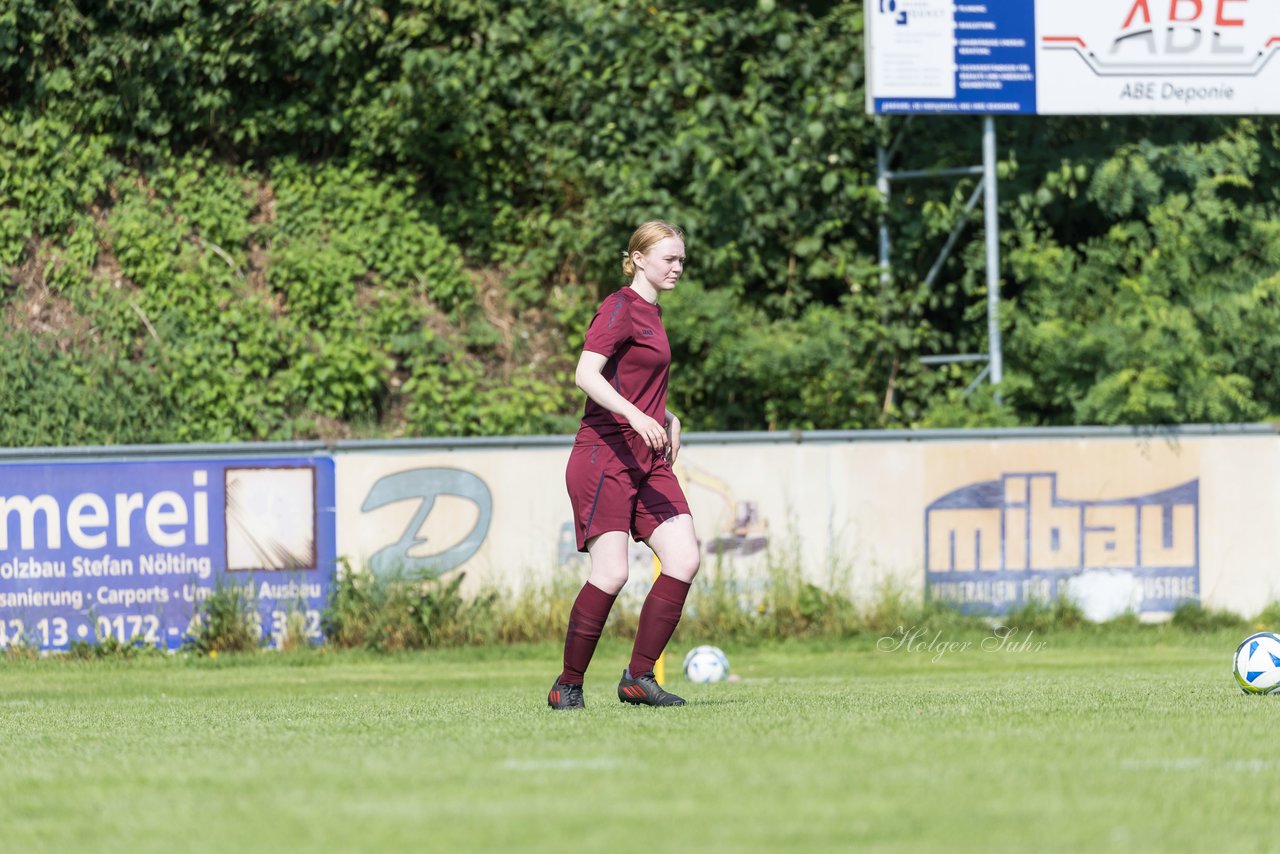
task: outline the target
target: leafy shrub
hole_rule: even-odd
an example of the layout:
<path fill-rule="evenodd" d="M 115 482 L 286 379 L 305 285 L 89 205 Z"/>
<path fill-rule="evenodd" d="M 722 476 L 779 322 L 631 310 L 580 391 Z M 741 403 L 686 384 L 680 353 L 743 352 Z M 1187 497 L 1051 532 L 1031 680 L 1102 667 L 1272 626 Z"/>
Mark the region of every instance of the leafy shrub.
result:
<path fill-rule="evenodd" d="M 70 124 L 50 116 L 6 109 L 0 104 L 0 268 L 20 264 L 32 237 L 43 235 L 54 239 L 81 221 L 87 209 L 106 191 L 120 166 L 106 154 L 110 139 L 101 135 L 83 133 Z"/>
<path fill-rule="evenodd" d="M 283 652 L 288 652 L 312 648 L 314 644 L 309 634 L 308 620 L 304 609 L 297 603 L 291 603 L 285 610 L 285 616 L 282 635 L 277 639 L 277 648 Z"/>
<path fill-rule="evenodd" d="M 497 624 L 496 640 L 505 643 L 538 642 L 563 639 L 569 614 L 581 586 L 581 579 L 565 574 L 556 574 L 549 584 L 529 586 L 519 595 L 499 597 L 494 605 L 498 612 L 494 619 Z M 606 625 L 605 632 L 613 636 L 634 636 L 635 617 L 622 608 L 615 608 Z"/>
<path fill-rule="evenodd" d="M 402 389 L 406 398 L 405 416 L 411 431 L 424 435 L 498 435 L 572 432 L 577 426 L 577 415 L 565 415 L 577 402 L 578 391 L 567 377 L 557 376 L 550 383 L 527 369 L 519 370 L 509 379 L 488 371 L 483 364 L 460 355 L 434 357 L 425 354 L 408 362 L 410 374 Z"/>
<path fill-rule="evenodd" d="M 169 434 L 154 414 L 170 410 L 161 368 L 149 362 L 136 363 L 107 348 L 80 341 L 65 352 L 51 336 L 40 336 L 18 331 L 0 331 L 0 398 L 4 403 L 6 416 L 0 420 L 0 445 L 8 447 L 100 445 L 161 442 Z"/>
<path fill-rule="evenodd" d="M 1280 631 L 1280 602 L 1272 601 L 1254 618 L 1253 623 L 1256 628 L 1260 630 L 1273 631 Z"/>
<path fill-rule="evenodd" d="M 95 642 L 79 641 L 71 641 L 66 655 L 71 659 L 84 660 L 127 660 L 163 656 L 164 652 L 155 643 L 149 643 L 140 636 L 123 642 L 113 635 L 98 638 Z"/>
<path fill-rule="evenodd" d="M 422 585 L 417 602 L 412 609 L 420 621 L 426 646 L 460 645 L 486 642 L 491 638 L 496 625 L 498 593 L 490 592 L 464 599 L 459 590 L 466 574 L 460 573 L 446 582 L 440 580 Z"/>
<path fill-rule="evenodd" d="M 1191 632 L 1209 632 L 1227 629 L 1247 630 L 1249 622 L 1234 613 L 1206 608 L 1197 600 L 1183 600 L 1175 608 L 1171 622 L 1174 627 Z"/>
<path fill-rule="evenodd" d="M 766 635 L 772 637 L 832 636 L 837 637 L 854 634 L 863 627 L 862 611 L 848 595 L 837 591 L 843 585 L 840 578 L 831 578 L 830 591 L 805 578 L 798 552 L 788 549 L 780 554 L 769 553 L 768 577 L 759 614 Z"/>
<path fill-rule="evenodd" d="M 738 639 L 752 636 L 760 620 L 760 612 L 767 607 L 758 590 L 753 590 L 740 575 L 733 572 L 730 564 L 720 560 L 711 561 L 701 569 L 691 588 L 684 615 L 677 630 L 682 638 L 707 637 Z"/>
<path fill-rule="evenodd" d="M 403 595 L 404 585 L 383 580 L 371 573 L 354 570 L 345 561 L 341 564 L 331 595 L 331 600 L 321 620 L 328 642 L 339 648 L 361 647 L 382 651 L 398 651 L 421 648 L 419 631 L 409 609 L 410 601 Z"/>
<path fill-rule="evenodd" d="M 1035 599 L 1027 600 L 1024 604 L 1008 613 L 998 620 L 1002 625 L 1026 634 L 1034 632 L 1043 633 L 1058 630 L 1066 630 L 1079 629 L 1087 624 L 1083 611 L 1077 603 L 1068 596 L 1062 595 L 1049 602 Z"/>
<path fill-rule="evenodd" d="M 449 579 L 422 579 L 393 576 L 383 577 L 352 569 L 344 563 L 332 592 L 330 605 L 324 615 L 323 624 L 330 643 L 343 648 L 360 647 L 383 652 L 414 650 L 440 646 L 482 643 L 494 640 L 499 633 L 498 594 L 490 592 L 466 598 L 459 591 L 465 576 L 461 573 Z"/>
<path fill-rule="evenodd" d="M 445 3 L 240 0 L 227 6 L 181 0 L 104 4 L 12 0 L 0 9 L 0 266 L 8 277 L 0 303 L 12 304 L 18 272 L 39 266 L 41 281 L 68 300 L 109 358 L 159 367 L 163 440 L 284 439 L 322 434 L 437 435 L 571 430 L 579 399 L 566 379 L 584 328 L 601 295 L 621 284 L 616 256 L 636 222 L 661 215 L 688 229 L 687 277 L 666 305 L 676 361 L 672 399 L 689 429 L 771 429 L 1255 420 L 1280 413 L 1274 329 L 1280 316 L 1280 122 L 1274 118 L 1048 118 L 1000 126 L 1005 377 L 1001 395 L 962 393 L 975 374 L 965 366 L 924 367 L 919 355 L 986 351 L 986 282 L 980 216 L 964 205 L 974 181 L 913 183 L 884 205 L 875 187 L 876 146 L 899 141 L 894 169 L 972 163 L 980 136 L 972 117 L 873 121 L 864 111 L 863 3 L 687 0 L 641 7 L 623 0 L 565 0 L 524 6 L 490 0 Z M 893 233 L 891 271 L 882 278 L 875 253 L 882 219 Z M 940 245 L 957 226 L 963 238 L 936 278 L 926 279 Z M 101 434 L 83 399 L 84 439 L 69 422 L 58 434 L 74 442 Z M 497 290 L 511 301 L 498 333 L 487 297 Z M 38 441 L 42 428 L 14 426 L 15 442 Z M 129 430 L 114 429 L 111 441 L 137 441 Z"/>
<path fill-rule="evenodd" d="M 253 651 L 262 648 L 263 640 L 255 592 L 252 583 L 241 586 L 220 580 L 208 597 L 197 604 L 196 613 L 183 643 L 183 648 L 207 657 L 223 653 L 240 653 Z"/>
<path fill-rule="evenodd" d="M 429 301 L 453 318 L 461 316 L 475 300 L 472 285 L 463 272 L 461 254 L 430 219 L 436 213 L 413 193 L 406 174 L 384 176 L 351 162 L 336 162 L 321 166 L 283 159 L 273 162 L 270 176 L 277 218 L 272 227 L 274 263 L 268 277 L 274 287 L 284 293 L 292 309 L 312 321 L 353 309 L 358 286 L 381 286 Z M 297 275 L 294 270 L 304 266 L 307 274 Z"/>

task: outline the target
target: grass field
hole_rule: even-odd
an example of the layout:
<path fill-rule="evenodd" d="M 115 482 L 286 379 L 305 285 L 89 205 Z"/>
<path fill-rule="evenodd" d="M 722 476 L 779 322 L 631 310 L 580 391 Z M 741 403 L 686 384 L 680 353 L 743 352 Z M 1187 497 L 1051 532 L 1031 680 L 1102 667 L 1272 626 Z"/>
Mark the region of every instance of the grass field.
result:
<path fill-rule="evenodd" d="M 787 643 L 727 650 L 742 682 L 702 686 L 668 680 L 691 704 L 679 709 L 625 708 L 612 692 L 628 650 L 617 642 L 603 645 L 588 676 L 586 712 L 553 713 L 544 707 L 544 692 L 558 668 L 558 648 L 547 646 L 456 650 L 393 658 L 348 654 L 261 655 L 248 660 L 18 661 L 0 664 L 0 849 L 8 851 L 483 850 L 687 851 L 1277 851 L 1274 808 L 1280 801 L 1280 765 L 1272 755 L 1280 698 L 1242 696 L 1229 675 L 1234 633 L 1130 637 L 1048 636 L 1000 651 L 982 650 L 981 636 L 918 637 L 910 643 Z"/>

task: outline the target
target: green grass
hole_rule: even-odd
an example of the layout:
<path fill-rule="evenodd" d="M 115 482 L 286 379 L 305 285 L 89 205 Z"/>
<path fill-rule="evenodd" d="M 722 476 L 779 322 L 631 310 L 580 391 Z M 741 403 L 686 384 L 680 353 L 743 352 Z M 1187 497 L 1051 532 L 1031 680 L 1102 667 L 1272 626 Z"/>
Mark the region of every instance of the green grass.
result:
<path fill-rule="evenodd" d="M 1240 632 L 1032 636 L 1045 646 L 1001 653 L 981 649 L 981 633 L 940 638 L 972 646 L 937 655 L 940 646 L 876 650 L 874 640 L 780 643 L 727 649 L 740 683 L 700 686 L 669 680 L 691 705 L 665 710 L 624 707 L 612 693 L 628 649 L 617 641 L 604 644 L 588 677 L 586 712 L 552 714 L 542 703 L 559 658 L 554 645 L 461 649 L 383 658 L 358 653 L 261 655 L 246 659 L 150 659 L 118 662 L 16 661 L 0 664 L 0 847 L 11 851 L 522 850 L 647 851 L 659 833 L 670 851 L 1262 851 L 1276 848 L 1270 817 L 1280 797 L 1280 764 L 1271 754 L 1280 698 L 1242 696 L 1231 679 L 1229 660 Z"/>

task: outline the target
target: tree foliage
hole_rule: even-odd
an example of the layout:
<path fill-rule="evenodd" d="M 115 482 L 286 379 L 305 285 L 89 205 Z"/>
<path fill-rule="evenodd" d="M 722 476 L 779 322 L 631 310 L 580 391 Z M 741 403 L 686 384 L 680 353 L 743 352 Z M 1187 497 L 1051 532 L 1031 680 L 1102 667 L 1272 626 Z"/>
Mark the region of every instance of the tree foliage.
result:
<path fill-rule="evenodd" d="M 103 2 L 13 0 L 0 9 L 0 263 L 4 270 L 5 444 L 247 439 L 313 436 L 554 432 L 571 429 L 579 403 L 568 372 L 597 300 L 621 283 L 618 256 L 632 227 L 653 216 L 679 221 L 690 235 L 687 276 L 664 306 L 675 355 L 673 403 L 691 429 L 757 429 L 1217 421 L 1265 418 L 1280 410 L 1270 372 L 1280 270 L 1280 123 L 1272 119 L 1041 118 L 1000 120 L 1005 384 L 968 393 L 973 369 L 922 365 L 921 355 L 986 351 L 986 285 L 980 214 L 964 210 L 974 179 L 897 184 L 886 207 L 875 189 L 875 146 L 900 138 L 897 168 L 962 166 L 978 159 L 979 127 L 973 118 L 874 121 L 864 113 L 861 3 L 560 0 L 532 6 L 503 0 L 274 0 Z M 893 234 L 893 274 L 882 281 L 875 254 L 882 216 Z M 936 279 L 925 276 L 954 227 L 964 236 Z"/>
<path fill-rule="evenodd" d="M 1280 407 L 1272 372 L 1280 279 L 1280 230 L 1273 182 L 1275 151 L 1257 122 L 1243 119 L 1206 141 L 1126 142 L 1085 170 L 1066 169 L 1047 185 L 1075 177 L 1097 233 L 1066 244 L 1030 197 L 1021 199 L 1013 214 L 1019 240 L 1010 253 L 1010 275 L 1021 283 L 1022 293 L 1012 319 L 1011 358 L 1018 367 L 1018 408 L 1033 411 L 1040 422 L 1116 424 L 1245 421 L 1271 417 Z"/>

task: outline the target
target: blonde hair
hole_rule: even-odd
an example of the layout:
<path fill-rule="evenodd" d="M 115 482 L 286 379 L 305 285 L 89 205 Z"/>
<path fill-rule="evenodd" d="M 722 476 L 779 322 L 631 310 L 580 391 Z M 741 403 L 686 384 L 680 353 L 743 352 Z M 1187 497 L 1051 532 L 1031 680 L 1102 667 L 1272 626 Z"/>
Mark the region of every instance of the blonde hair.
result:
<path fill-rule="evenodd" d="M 636 273 L 636 269 L 632 259 L 633 254 L 637 252 L 643 255 L 655 244 L 666 238 L 673 237 L 684 241 L 684 233 L 676 226 L 661 220 L 652 220 L 642 224 L 633 232 L 623 257 L 622 268 L 625 276 L 632 279 Z"/>

